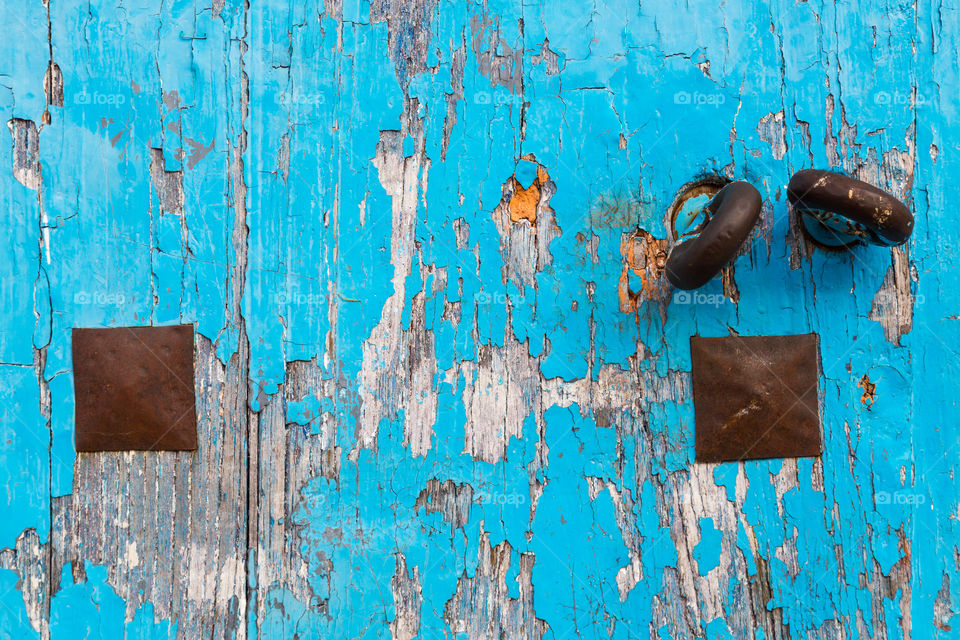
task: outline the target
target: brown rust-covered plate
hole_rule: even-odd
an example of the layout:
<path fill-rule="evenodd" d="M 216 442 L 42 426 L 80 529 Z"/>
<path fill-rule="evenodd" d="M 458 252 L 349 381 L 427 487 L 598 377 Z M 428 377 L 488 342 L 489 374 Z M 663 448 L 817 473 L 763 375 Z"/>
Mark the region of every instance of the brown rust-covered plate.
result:
<path fill-rule="evenodd" d="M 716 462 L 752 459 L 817 456 L 822 452 L 822 443 L 818 388 L 820 370 L 818 336 L 814 334 L 798 335 L 742 337 L 732 336 L 715 338 L 695 336 L 690 338 L 696 432 L 695 439 L 697 462 Z"/>
<path fill-rule="evenodd" d="M 162 450 L 193 450 L 197 448 L 197 439 L 193 355 L 193 325 L 157 327 L 129 327 L 73 330 L 72 344 L 75 399 L 75 443 L 77 451 Z"/>

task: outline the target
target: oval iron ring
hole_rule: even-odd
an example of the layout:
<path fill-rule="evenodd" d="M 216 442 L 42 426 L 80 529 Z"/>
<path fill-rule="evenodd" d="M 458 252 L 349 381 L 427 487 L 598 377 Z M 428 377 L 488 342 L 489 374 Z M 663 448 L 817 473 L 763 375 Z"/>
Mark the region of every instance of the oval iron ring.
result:
<path fill-rule="evenodd" d="M 892 195 L 868 183 L 840 174 L 824 170 L 806 169 L 795 173 L 788 183 L 788 199 L 803 217 L 804 226 L 817 242 L 832 247 L 846 246 L 860 240 L 883 246 L 893 246 L 901 244 L 909 238 L 914 226 L 914 218 L 908 207 Z"/>
<path fill-rule="evenodd" d="M 758 190 L 746 181 L 731 182 L 718 191 L 706 208 L 710 220 L 697 236 L 674 246 L 668 256 L 665 269 L 669 281 L 675 286 L 682 289 L 695 289 L 705 284 L 720 272 L 727 263 L 734 258 L 756 224 L 761 211 L 762 199 Z"/>

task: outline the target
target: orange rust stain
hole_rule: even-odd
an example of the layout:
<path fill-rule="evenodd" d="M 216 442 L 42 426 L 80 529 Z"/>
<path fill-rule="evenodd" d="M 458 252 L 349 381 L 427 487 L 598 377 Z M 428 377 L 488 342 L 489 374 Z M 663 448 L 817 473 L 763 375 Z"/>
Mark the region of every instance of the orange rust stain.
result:
<path fill-rule="evenodd" d="M 862 404 L 866 405 L 868 409 L 871 409 L 875 399 L 875 391 L 876 385 L 870 381 L 868 375 L 864 374 L 860 380 L 858 386 L 864 390 L 861 399 Z"/>
<path fill-rule="evenodd" d="M 549 175 L 545 168 L 537 163 L 537 176 L 529 188 L 525 189 L 512 175 L 513 194 L 509 203 L 509 209 L 512 222 L 516 223 L 525 219 L 535 226 L 537 217 L 537 206 L 540 200 L 541 192 L 541 186 L 549 180 Z M 535 156 L 531 153 L 521 157 L 525 160 L 536 162 Z"/>
<path fill-rule="evenodd" d="M 539 178 L 533 182 L 528 189 L 523 189 L 519 182 L 515 178 L 511 177 L 513 184 L 513 194 L 509 202 L 509 206 L 511 221 L 515 223 L 525 219 L 535 226 L 536 223 L 536 208 L 540 198 Z"/>
<path fill-rule="evenodd" d="M 637 229 L 634 233 L 621 235 L 621 254 L 624 261 L 618 289 L 620 312 L 631 313 L 636 311 L 638 304 L 644 300 L 653 300 L 661 298 L 669 288 L 663 275 L 666 263 L 668 242 L 667 238 L 657 238 L 645 230 Z M 633 291 L 629 284 L 629 273 L 630 269 L 640 277 L 641 287 L 639 291 Z"/>

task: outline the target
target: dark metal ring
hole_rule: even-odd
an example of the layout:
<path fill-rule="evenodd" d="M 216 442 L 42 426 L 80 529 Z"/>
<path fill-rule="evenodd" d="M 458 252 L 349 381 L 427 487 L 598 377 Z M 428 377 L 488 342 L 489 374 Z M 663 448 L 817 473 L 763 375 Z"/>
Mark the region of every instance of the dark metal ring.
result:
<path fill-rule="evenodd" d="M 893 246 L 901 244 L 909 238 L 914 226 L 914 218 L 908 207 L 892 195 L 868 183 L 840 174 L 823 170 L 807 169 L 796 172 L 790 180 L 787 189 L 788 199 L 801 215 L 801 219 L 806 230 L 816 242 L 831 247 L 841 247 L 861 241 L 883 246 Z"/>
<path fill-rule="evenodd" d="M 674 246 L 667 259 L 665 270 L 669 281 L 675 286 L 682 289 L 695 289 L 705 284 L 720 272 L 723 267 L 734 257 L 755 226 L 761 211 L 762 199 L 758 190 L 746 181 L 731 182 L 719 190 L 706 207 L 709 219 L 697 236 Z"/>

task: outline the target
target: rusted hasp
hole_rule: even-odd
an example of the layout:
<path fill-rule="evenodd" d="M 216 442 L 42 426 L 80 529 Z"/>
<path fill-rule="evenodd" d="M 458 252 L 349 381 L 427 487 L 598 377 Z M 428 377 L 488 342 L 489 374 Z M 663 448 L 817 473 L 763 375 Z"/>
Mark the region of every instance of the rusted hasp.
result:
<path fill-rule="evenodd" d="M 718 274 L 727 263 L 733 259 L 755 226 L 761 211 L 762 199 L 758 190 L 749 183 L 740 181 L 728 184 L 718 191 L 706 208 L 709 219 L 698 235 L 674 246 L 667 259 L 665 271 L 670 282 L 680 289 L 694 289 L 702 286 Z"/>
<path fill-rule="evenodd" d="M 795 172 L 788 185 L 788 199 L 798 212 L 805 229 L 816 243 L 831 247 L 843 247 L 860 241 L 883 246 L 892 246 L 901 244 L 909 238 L 914 226 L 914 218 L 908 207 L 892 195 L 868 183 L 840 174 L 823 170 L 808 169 Z"/>

